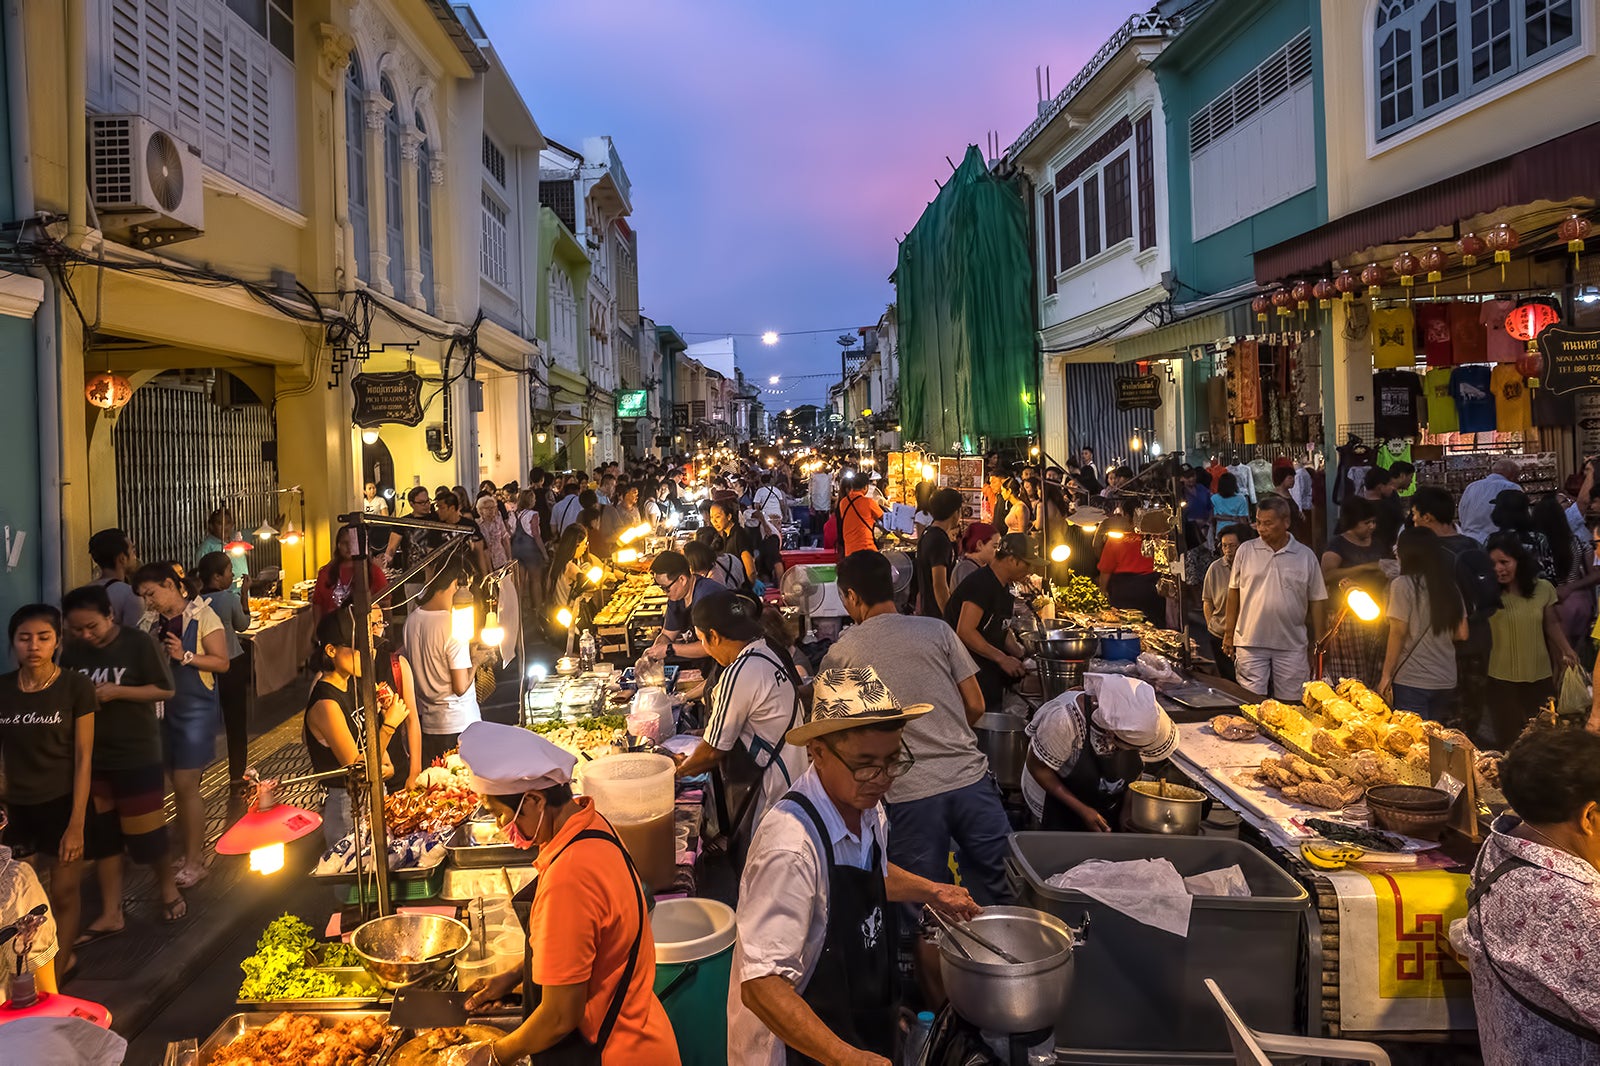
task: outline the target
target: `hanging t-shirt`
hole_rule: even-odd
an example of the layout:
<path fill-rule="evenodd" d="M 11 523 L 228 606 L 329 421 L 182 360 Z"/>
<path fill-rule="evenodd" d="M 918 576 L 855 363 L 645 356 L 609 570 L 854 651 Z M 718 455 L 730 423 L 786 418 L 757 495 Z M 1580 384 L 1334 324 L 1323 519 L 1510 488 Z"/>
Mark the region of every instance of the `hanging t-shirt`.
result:
<path fill-rule="evenodd" d="M 1406 307 L 1393 307 L 1374 311 L 1371 317 L 1371 333 L 1374 355 L 1374 366 L 1379 369 L 1393 369 L 1413 366 L 1415 361 L 1414 318 L 1412 311 Z"/>
<path fill-rule="evenodd" d="M 1459 365 L 1488 362 L 1486 330 L 1480 320 L 1480 304 L 1458 301 L 1448 305 L 1450 330 L 1453 349 L 1454 362 Z"/>
<path fill-rule="evenodd" d="M 1459 432 L 1469 433 L 1492 432 L 1496 427 L 1496 407 L 1494 395 L 1491 390 L 1490 367 L 1478 365 L 1454 368 L 1451 378 L 1451 391 L 1456 403 Z"/>
<path fill-rule="evenodd" d="M 1422 397 L 1421 381 L 1415 372 L 1404 370 L 1387 370 L 1374 373 L 1374 431 L 1377 438 L 1416 437 L 1419 424 L 1419 402 Z"/>
<path fill-rule="evenodd" d="M 1396 463 L 1403 462 L 1408 464 L 1412 462 L 1412 444 L 1408 441 L 1399 442 L 1398 447 L 1392 447 L 1390 442 L 1385 441 L 1378 449 L 1375 464 L 1382 469 L 1389 469 Z M 1415 494 L 1417 483 L 1414 477 L 1407 487 L 1396 495 L 1407 497 Z"/>
<path fill-rule="evenodd" d="M 1514 363 L 1525 349 L 1524 344 L 1509 335 L 1504 328 L 1506 315 L 1516 306 L 1512 300 L 1493 300 L 1481 304 L 1480 320 L 1486 331 L 1487 360 L 1499 363 Z"/>
<path fill-rule="evenodd" d="M 1431 367 L 1448 367 L 1455 361 L 1448 305 L 1439 303 L 1422 303 L 1417 306 L 1415 313 L 1419 342 L 1425 354 L 1427 365 Z"/>
<path fill-rule="evenodd" d="M 1493 368 L 1491 382 L 1496 408 L 1496 427 L 1499 432 L 1526 433 L 1532 429 L 1531 407 L 1529 390 L 1521 373 L 1514 365 L 1500 364 Z"/>
<path fill-rule="evenodd" d="M 1436 368 L 1427 372 L 1424 381 L 1424 390 L 1427 402 L 1427 427 L 1430 432 L 1438 434 L 1459 432 L 1459 426 L 1456 407 L 1451 390 L 1452 369 Z M 1483 330 L 1474 323 L 1474 331 L 1481 336 Z"/>

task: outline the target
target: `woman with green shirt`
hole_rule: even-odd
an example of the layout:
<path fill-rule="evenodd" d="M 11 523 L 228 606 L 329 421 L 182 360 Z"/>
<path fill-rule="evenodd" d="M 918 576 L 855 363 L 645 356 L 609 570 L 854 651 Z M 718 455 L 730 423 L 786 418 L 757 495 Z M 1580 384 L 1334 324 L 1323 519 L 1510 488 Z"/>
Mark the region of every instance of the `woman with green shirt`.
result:
<path fill-rule="evenodd" d="M 1486 546 L 1501 588 L 1501 605 L 1490 617 L 1492 643 L 1488 671 L 1488 702 L 1495 745 L 1504 749 L 1514 742 L 1530 719 L 1553 694 L 1556 669 L 1577 665 L 1578 659 L 1564 635 L 1556 609 L 1557 594 L 1550 582 L 1538 577 L 1538 563 L 1514 532 L 1492 535 Z"/>

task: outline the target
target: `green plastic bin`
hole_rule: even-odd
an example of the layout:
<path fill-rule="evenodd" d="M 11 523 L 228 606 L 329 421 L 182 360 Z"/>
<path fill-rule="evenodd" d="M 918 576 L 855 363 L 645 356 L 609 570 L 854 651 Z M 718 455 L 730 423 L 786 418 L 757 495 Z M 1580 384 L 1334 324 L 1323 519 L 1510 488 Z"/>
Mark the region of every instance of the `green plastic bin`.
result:
<path fill-rule="evenodd" d="M 673 1026 L 683 1066 L 724 1066 L 727 1062 L 727 1007 L 735 932 L 735 911 L 720 902 L 695 897 L 658 901 L 650 919 L 656 950 L 655 990 Z"/>

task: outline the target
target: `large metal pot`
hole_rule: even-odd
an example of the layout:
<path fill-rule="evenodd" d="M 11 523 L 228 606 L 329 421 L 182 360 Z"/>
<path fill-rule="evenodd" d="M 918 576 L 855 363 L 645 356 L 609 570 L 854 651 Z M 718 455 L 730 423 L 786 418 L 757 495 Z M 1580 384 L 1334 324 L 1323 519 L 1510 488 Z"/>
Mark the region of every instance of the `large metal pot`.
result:
<path fill-rule="evenodd" d="M 1205 803 L 1209 798 L 1205 793 L 1187 787 L 1155 781 L 1136 781 L 1129 786 L 1124 802 L 1123 822 L 1127 827 L 1143 832 L 1170 835 L 1200 835 Z"/>
<path fill-rule="evenodd" d="M 1073 948 L 1084 941 L 1088 924 L 1075 930 L 1057 917 L 1031 908 L 999 906 L 987 908 L 969 923 L 976 933 L 1022 960 L 1020 964 L 1006 963 L 960 933 L 943 931 L 939 934 L 940 968 L 944 988 L 952 1006 L 964 1018 L 979 1028 L 1004 1033 L 1026 1033 L 1054 1026 L 1070 992 L 1073 975 Z M 964 957 L 951 943 L 962 945 L 973 958 Z"/>
<path fill-rule="evenodd" d="M 470 941 L 470 933 L 466 925 L 454 919 L 432 914 L 415 913 L 389 915 L 370 920 L 357 928 L 351 938 L 351 944 L 365 968 L 387 989 L 397 989 L 450 971 Z"/>
<path fill-rule="evenodd" d="M 973 727 L 978 746 L 988 758 L 990 766 L 1000 787 L 1007 790 L 1019 790 L 1028 744 L 1024 720 L 1012 714 L 990 712 L 982 715 Z"/>
<path fill-rule="evenodd" d="M 1084 661 L 1094 657 L 1098 650 L 1100 642 L 1093 634 L 1085 630 L 1063 629 L 1040 631 L 1022 631 L 1017 638 L 1030 655 L 1061 660 Z"/>

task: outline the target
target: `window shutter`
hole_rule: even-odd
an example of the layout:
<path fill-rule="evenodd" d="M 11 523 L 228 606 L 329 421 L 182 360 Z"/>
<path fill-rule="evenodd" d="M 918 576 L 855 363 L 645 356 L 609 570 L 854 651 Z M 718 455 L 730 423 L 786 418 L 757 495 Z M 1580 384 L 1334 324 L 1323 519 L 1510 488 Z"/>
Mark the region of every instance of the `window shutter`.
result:
<path fill-rule="evenodd" d="M 1041 194 L 1042 208 L 1042 221 L 1040 232 L 1043 248 L 1045 283 L 1045 290 L 1047 294 L 1057 293 L 1056 214 L 1054 188 L 1045 188 Z"/>
<path fill-rule="evenodd" d="M 1155 170 L 1153 158 L 1153 117 L 1148 111 L 1135 123 L 1135 153 L 1138 211 L 1139 247 L 1143 251 L 1156 245 Z"/>
<path fill-rule="evenodd" d="M 174 22 L 174 51 L 176 66 L 173 131 L 182 139 L 198 146 L 202 145 L 202 74 L 200 17 L 195 0 L 179 0 Z"/>
<path fill-rule="evenodd" d="M 1084 260 L 1092 258 L 1101 251 L 1101 229 L 1099 176 L 1092 176 L 1085 180 L 1082 187 L 1083 207 L 1083 228 Z"/>
<path fill-rule="evenodd" d="M 1060 199 L 1058 206 L 1060 245 L 1059 251 L 1060 269 L 1064 271 L 1076 266 L 1082 261 L 1081 244 L 1081 219 L 1079 211 L 1079 191 L 1074 189 Z"/>

